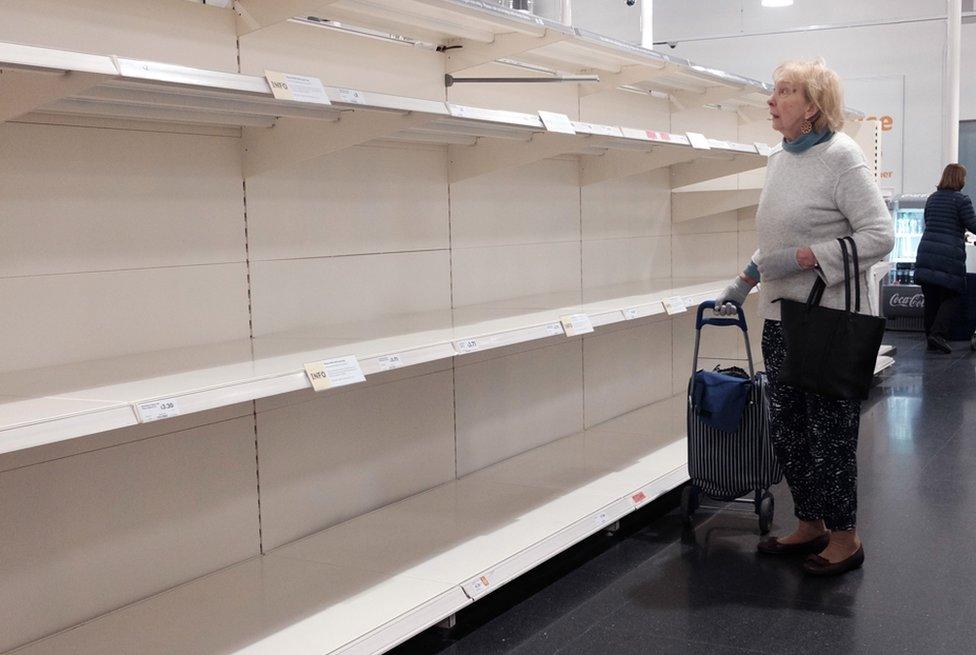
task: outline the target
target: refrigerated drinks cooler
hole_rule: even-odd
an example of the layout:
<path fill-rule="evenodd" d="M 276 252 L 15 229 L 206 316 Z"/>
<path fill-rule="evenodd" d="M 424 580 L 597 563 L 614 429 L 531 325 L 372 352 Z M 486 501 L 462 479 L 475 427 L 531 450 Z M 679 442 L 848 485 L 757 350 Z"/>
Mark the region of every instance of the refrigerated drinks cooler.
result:
<path fill-rule="evenodd" d="M 924 208 L 928 195 L 911 194 L 893 197 L 888 203 L 894 225 L 895 243 L 891 256 L 892 268 L 887 278 L 883 281 L 880 294 L 882 314 L 888 319 L 887 324 L 888 330 L 923 331 L 924 302 L 921 288 L 915 282 L 915 262 L 917 249 L 924 230 Z"/>

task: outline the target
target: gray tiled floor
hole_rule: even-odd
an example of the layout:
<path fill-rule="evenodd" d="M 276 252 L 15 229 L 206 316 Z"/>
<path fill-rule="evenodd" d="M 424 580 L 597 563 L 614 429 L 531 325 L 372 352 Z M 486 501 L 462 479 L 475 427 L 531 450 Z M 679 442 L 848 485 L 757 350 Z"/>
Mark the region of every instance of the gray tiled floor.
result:
<path fill-rule="evenodd" d="M 684 530 L 673 506 L 674 496 L 637 516 L 614 537 L 597 536 L 466 610 L 453 632 L 430 630 L 397 649 L 397 655 L 657 653 L 879 653 L 976 653 L 976 453 L 976 356 L 961 342 L 953 355 L 927 354 L 918 335 L 895 333 L 885 340 L 898 346 L 895 371 L 877 387 L 863 409 L 860 449 L 860 526 L 868 558 L 864 569 L 836 580 L 805 579 L 795 562 L 755 557 L 757 536 L 753 515 L 725 512 L 701 515 L 692 531 Z M 792 506 L 786 486 L 776 489 L 777 509 L 774 534 L 792 526 Z"/>

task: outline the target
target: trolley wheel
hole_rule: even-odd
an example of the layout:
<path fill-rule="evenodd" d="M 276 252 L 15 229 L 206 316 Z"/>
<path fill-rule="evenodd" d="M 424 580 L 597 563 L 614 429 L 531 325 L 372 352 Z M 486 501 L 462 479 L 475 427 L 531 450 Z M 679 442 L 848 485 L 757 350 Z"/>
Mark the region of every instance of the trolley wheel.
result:
<path fill-rule="evenodd" d="M 690 524 L 693 515 L 700 505 L 700 491 L 695 485 L 688 485 L 682 490 L 681 497 L 681 511 L 683 520 L 686 524 Z"/>
<path fill-rule="evenodd" d="M 765 491 L 761 496 L 758 509 L 760 534 L 765 535 L 771 530 L 774 513 L 774 497 L 769 491 Z"/>

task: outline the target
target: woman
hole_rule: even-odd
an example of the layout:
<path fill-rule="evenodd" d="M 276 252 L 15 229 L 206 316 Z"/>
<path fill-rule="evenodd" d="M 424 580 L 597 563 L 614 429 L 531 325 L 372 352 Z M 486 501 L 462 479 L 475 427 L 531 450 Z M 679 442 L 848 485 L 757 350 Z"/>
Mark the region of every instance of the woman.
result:
<path fill-rule="evenodd" d="M 951 348 L 947 341 L 952 323 L 958 314 L 961 297 L 966 289 L 966 269 L 965 230 L 976 233 L 976 217 L 971 200 L 959 191 L 965 186 L 966 168 L 959 164 L 949 164 L 945 168 L 936 192 L 928 197 L 924 211 L 925 228 L 917 251 L 915 279 L 920 283 L 925 300 L 924 325 L 929 349 L 951 354 Z"/>
<path fill-rule="evenodd" d="M 769 383 L 771 438 L 793 496 L 799 525 L 791 535 L 760 541 L 758 551 L 772 555 L 810 554 L 802 566 L 812 575 L 835 575 L 861 567 L 865 553 L 856 531 L 856 452 L 860 415 L 860 401 L 840 400 L 800 391 L 781 382 L 780 377 L 785 354 L 777 298 L 805 301 L 818 275 L 828 284 L 820 304 L 833 308 L 844 308 L 844 266 L 838 238 L 853 236 L 860 256 L 862 294 L 868 293 L 867 268 L 888 254 L 893 246 L 893 225 L 878 187 L 858 145 L 844 133 L 842 92 L 838 76 L 821 61 L 784 63 L 774 71 L 775 90 L 768 102 L 773 127 L 783 135 L 782 149 L 770 156 L 756 219 L 758 249 L 741 275 L 715 300 L 720 314 L 736 311 L 728 301 L 744 302 L 751 288 L 760 281 L 759 310 L 764 322 L 762 346 Z M 868 307 L 867 297 L 862 297 L 861 307 Z"/>

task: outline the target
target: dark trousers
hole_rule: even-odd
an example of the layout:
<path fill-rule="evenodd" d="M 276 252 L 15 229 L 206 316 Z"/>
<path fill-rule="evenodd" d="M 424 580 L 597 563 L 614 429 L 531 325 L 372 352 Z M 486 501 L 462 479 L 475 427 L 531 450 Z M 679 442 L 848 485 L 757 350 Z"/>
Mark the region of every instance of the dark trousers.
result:
<path fill-rule="evenodd" d="M 951 331 L 953 322 L 958 318 L 961 300 L 961 293 L 941 286 L 930 284 L 921 284 L 922 291 L 924 296 L 924 326 L 926 335 L 936 336 L 948 339 Z"/>
<path fill-rule="evenodd" d="M 860 416 L 860 401 L 835 399 L 799 390 L 783 383 L 780 378 L 786 352 L 780 322 L 767 320 L 763 329 L 762 347 L 769 384 L 770 435 L 777 457 L 782 465 L 794 500 L 795 514 L 799 519 L 811 521 L 823 519 L 829 530 L 852 530 L 856 525 L 857 446 Z"/>

